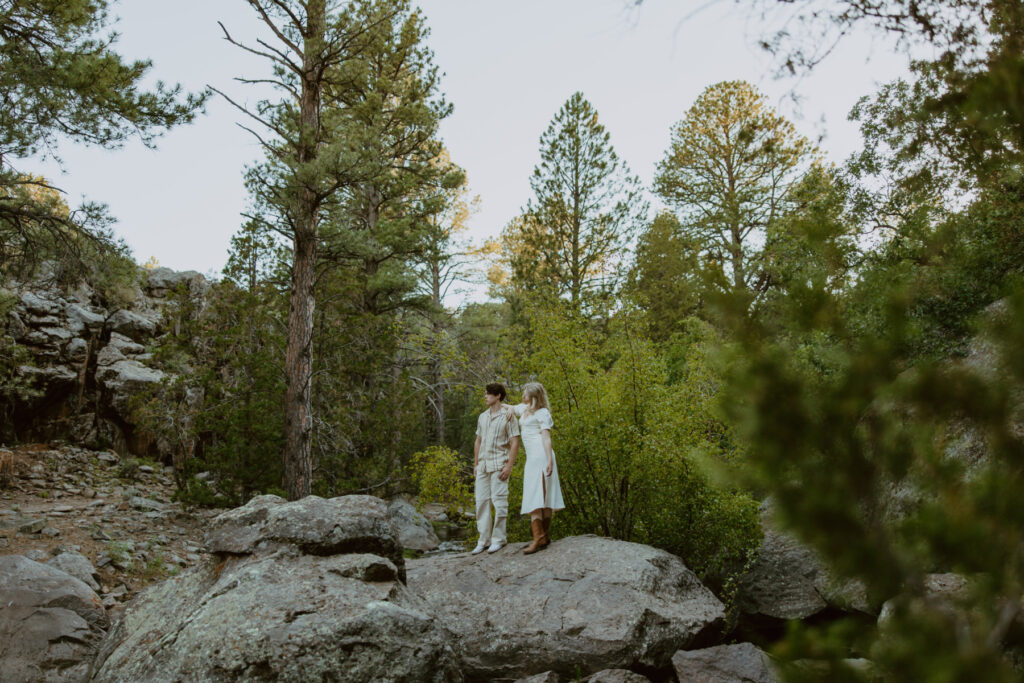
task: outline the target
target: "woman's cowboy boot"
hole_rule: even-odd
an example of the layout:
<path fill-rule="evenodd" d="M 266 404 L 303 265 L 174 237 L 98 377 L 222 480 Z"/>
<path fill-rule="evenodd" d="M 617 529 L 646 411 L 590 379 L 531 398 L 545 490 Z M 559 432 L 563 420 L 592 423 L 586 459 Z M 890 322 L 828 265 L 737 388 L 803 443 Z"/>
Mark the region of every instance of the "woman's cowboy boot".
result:
<path fill-rule="evenodd" d="M 531 554 L 536 552 L 543 547 L 542 542 L 544 537 L 543 524 L 542 519 L 535 519 L 531 521 L 531 528 L 533 539 L 530 545 L 529 545 L 523 550 L 523 554 Z"/>
<path fill-rule="evenodd" d="M 547 508 L 542 511 L 542 517 L 543 539 L 540 547 L 545 547 L 551 543 L 550 533 L 549 533 L 553 512 L 550 508 Z"/>

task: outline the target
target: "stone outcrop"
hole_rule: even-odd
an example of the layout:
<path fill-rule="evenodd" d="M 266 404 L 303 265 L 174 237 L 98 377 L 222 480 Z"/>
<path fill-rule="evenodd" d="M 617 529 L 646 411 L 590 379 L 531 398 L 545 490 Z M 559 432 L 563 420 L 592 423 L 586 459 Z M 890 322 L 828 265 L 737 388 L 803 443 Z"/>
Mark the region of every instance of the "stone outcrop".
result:
<path fill-rule="evenodd" d="M 46 562 L 46 564 L 82 581 L 94 591 L 100 591 L 99 576 L 97 570 L 89 560 L 79 552 L 65 550 Z"/>
<path fill-rule="evenodd" d="M 93 681 L 262 680 L 293 681 L 460 681 L 461 677 L 448 634 L 430 614 L 426 604 L 402 583 L 401 549 L 390 526 L 385 502 L 368 496 L 351 496 L 328 500 L 312 497 L 291 503 L 265 495 L 214 520 L 207 541 L 217 558 L 145 591 L 129 606 L 97 658 Z"/>
<path fill-rule="evenodd" d="M 737 598 L 742 616 L 756 627 L 767 621 L 782 621 L 812 617 L 831 607 L 845 611 L 872 612 L 863 586 L 855 582 L 843 582 L 835 579 L 814 550 L 793 536 L 778 529 L 773 520 L 771 501 L 767 500 L 762 506 L 761 516 L 764 535 L 757 559 L 749 571 L 742 578 Z"/>
<path fill-rule="evenodd" d="M 141 271 L 133 301 L 123 307 L 109 307 L 87 283 L 64 289 L 38 283 L 7 283 L 16 298 L 14 309 L 0 324 L 28 352 L 31 362 L 18 367 L 19 374 L 32 380 L 40 395 L 18 406 L 11 433 L 0 437 L 15 440 L 48 440 L 58 438 L 90 448 L 110 447 L 144 453 L 155 447 L 132 423 L 130 399 L 163 379 L 164 373 L 152 366 L 146 346 L 163 332 L 163 308 L 171 288 L 184 287 L 192 297 L 203 297 L 208 287 L 203 276 L 193 271 L 178 273 L 164 268 Z"/>
<path fill-rule="evenodd" d="M 777 683 L 778 679 L 766 654 L 750 643 L 731 644 L 697 650 L 677 652 L 672 658 L 672 663 L 679 681 L 690 681 L 704 683 Z"/>
<path fill-rule="evenodd" d="M 405 581 L 405 564 L 401 546 L 389 520 L 387 504 L 379 498 L 365 495 L 354 495 L 328 499 L 311 496 L 290 503 L 277 496 L 265 495 L 254 498 L 244 506 L 225 512 L 214 519 L 206 537 L 207 548 L 212 553 L 222 555 L 247 555 L 283 546 L 293 546 L 303 554 L 321 556 L 351 553 L 373 553 L 389 560 L 395 568 L 396 577 Z"/>
<path fill-rule="evenodd" d="M 410 503 L 402 499 L 398 498 L 389 502 L 388 506 L 389 518 L 398 535 L 402 547 L 414 550 L 425 551 L 433 550 L 439 547 L 440 541 L 430 521 Z"/>
<path fill-rule="evenodd" d="M 100 599 L 88 585 L 57 568 L 39 563 L 18 555 L 0 556 L 0 670 L 3 680 L 27 683 L 84 680 L 91 659 L 108 625 L 108 618 Z"/>
<path fill-rule="evenodd" d="M 592 536 L 579 536 L 559 540 L 537 555 L 521 555 L 522 544 L 513 544 L 494 554 L 446 556 L 409 560 L 408 583 L 454 636 L 464 672 L 471 679 L 514 678 L 550 671 L 569 676 L 612 668 L 665 669 L 675 651 L 695 645 L 710 634 L 717 636 L 725 614 L 723 605 L 676 556 L 647 546 Z"/>

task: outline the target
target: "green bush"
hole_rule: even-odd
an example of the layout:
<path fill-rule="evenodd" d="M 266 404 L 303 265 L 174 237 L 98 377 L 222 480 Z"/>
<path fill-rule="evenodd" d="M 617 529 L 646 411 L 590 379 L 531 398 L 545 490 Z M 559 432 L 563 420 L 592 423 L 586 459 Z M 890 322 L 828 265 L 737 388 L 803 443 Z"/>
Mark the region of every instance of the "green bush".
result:
<path fill-rule="evenodd" d="M 461 515 L 463 509 L 472 509 L 474 500 L 469 481 L 471 473 L 457 452 L 445 446 L 434 445 L 413 455 L 409 465 L 413 479 L 419 488 L 418 503 L 420 507 L 427 502 L 437 502 L 444 505 L 449 518 L 456 519 Z"/>
<path fill-rule="evenodd" d="M 710 410 L 716 389 L 698 346 L 676 384 L 669 384 L 665 364 L 643 332 L 642 322 L 626 311 L 613 320 L 604 339 L 595 334 L 590 325 L 547 307 L 529 313 L 533 348 L 524 372 L 537 377 L 547 387 L 555 424 L 552 437 L 567 509 L 557 516 L 563 533 L 591 533 L 653 545 L 677 554 L 701 576 L 719 575 L 740 566 L 758 545 L 761 537 L 756 501 L 744 492 L 717 487 L 697 465 L 704 459 L 727 460 L 732 454 L 723 449 L 722 430 Z"/>

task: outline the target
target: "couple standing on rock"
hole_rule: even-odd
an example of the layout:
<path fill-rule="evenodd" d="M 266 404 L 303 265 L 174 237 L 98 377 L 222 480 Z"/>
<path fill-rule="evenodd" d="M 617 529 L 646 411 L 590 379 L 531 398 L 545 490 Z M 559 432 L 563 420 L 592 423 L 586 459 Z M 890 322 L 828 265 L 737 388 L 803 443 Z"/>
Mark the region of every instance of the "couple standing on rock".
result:
<path fill-rule="evenodd" d="M 488 408 L 478 418 L 474 455 L 476 513 L 479 541 L 472 553 L 477 555 L 486 548 L 491 553 L 498 551 L 507 543 L 506 527 L 508 512 L 509 481 L 519 448 L 520 434 L 526 453 L 521 514 L 530 514 L 533 540 L 524 550 L 524 555 L 533 553 L 550 544 L 549 530 L 553 512 L 564 508 L 550 436 L 553 423 L 544 386 L 538 383 L 527 383 L 522 390 L 523 403 L 513 406 L 503 405 L 507 393 L 501 383 L 494 383 L 486 385 L 484 398 Z M 494 512 L 492 530 L 492 503 Z"/>

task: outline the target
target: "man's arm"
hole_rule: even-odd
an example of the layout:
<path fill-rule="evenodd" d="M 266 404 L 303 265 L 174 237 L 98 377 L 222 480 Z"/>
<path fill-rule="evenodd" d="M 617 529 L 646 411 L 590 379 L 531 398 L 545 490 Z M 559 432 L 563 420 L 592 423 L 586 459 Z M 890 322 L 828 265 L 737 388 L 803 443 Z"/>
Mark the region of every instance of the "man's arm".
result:
<path fill-rule="evenodd" d="M 509 460 L 498 477 L 503 481 L 507 480 L 509 478 L 515 463 L 519 447 L 519 436 L 511 436 L 509 442 L 510 447 L 509 456 Z"/>
<path fill-rule="evenodd" d="M 482 437 L 478 434 L 476 437 L 474 448 L 474 476 L 476 476 L 477 469 L 479 458 L 479 453 L 482 441 Z"/>

